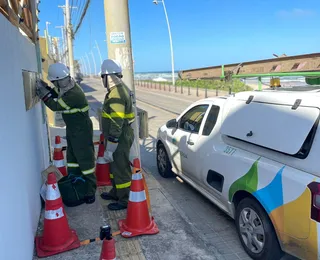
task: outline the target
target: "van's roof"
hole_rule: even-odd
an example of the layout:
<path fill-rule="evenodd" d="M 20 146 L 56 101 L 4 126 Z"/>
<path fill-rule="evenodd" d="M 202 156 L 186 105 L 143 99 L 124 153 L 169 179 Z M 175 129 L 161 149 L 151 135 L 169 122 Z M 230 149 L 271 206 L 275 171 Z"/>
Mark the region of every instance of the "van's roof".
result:
<path fill-rule="evenodd" d="M 204 100 L 213 102 L 218 99 L 230 99 L 243 100 L 247 101 L 251 95 L 252 97 L 252 101 L 258 102 L 279 104 L 288 105 L 293 105 L 297 102 L 303 106 L 309 106 L 320 107 L 320 89 L 316 89 L 312 90 L 304 91 L 287 90 L 283 89 L 281 91 L 275 90 L 271 90 L 267 90 L 257 91 L 246 91 L 224 96 L 216 97 L 212 97 L 200 100 L 198 102 L 204 101 Z"/>

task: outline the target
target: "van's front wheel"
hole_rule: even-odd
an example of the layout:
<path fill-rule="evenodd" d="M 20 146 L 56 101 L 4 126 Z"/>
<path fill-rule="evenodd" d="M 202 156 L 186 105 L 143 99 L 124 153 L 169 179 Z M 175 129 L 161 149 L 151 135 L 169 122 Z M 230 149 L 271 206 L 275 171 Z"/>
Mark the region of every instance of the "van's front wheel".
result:
<path fill-rule="evenodd" d="M 167 153 L 165 148 L 163 144 L 159 144 L 157 148 L 157 166 L 159 174 L 164 178 L 169 178 L 174 176 L 173 172 L 171 170 L 171 164 Z"/>
<path fill-rule="evenodd" d="M 280 260 L 283 255 L 283 253 L 278 242 L 278 240 L 272 224 L 268 216 L 258 202 L 251 198 L 245 198 L 238 204 L 236 212 L 236 217 L 235 219 L 237 231 L 241 242 L 245 250 L 249 255 L 251 257 L 256 260 Z"/>

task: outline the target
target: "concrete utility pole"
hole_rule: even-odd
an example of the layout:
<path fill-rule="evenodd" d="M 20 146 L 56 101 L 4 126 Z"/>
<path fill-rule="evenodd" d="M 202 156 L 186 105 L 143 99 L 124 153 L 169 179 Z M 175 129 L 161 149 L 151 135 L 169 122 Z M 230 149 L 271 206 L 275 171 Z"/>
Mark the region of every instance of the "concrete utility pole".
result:
<path fill-rule="evenodd" d="M 64 5 L 62 6 L 57 6 L 62 9 L 64 18 L 64 26 L 62 29 L 63 36 L 64 40 L 64 49 L 63 56 L 65 60 L 64 63 L 68 66 L 70 67 L 69 56 L 70 56 L 69 54 L 68 47 L 69 49 L 68 42 L 68 27 L 69 23 L 67 21 L 67 17 L 66 6 Z M 69 9 L 69 18 L 70 16 L 70 8 L 76 8 L 78 7 L 69 6 L 68 11 Z M 72 24 L 71 26 L 71 33 L 72 31 Z M 69 0 L 68 3 L 69 5 Z M 66 1 L 67 3 L 67 0 Z M 71 25 L 71 22 L 70 23 Z M 72 38 L 71 39 L 72 41 Z"/>
<path fill-rule="evenodd" d="M 59 44 L 60 40 L 59 37 L 53 37 L 54 54 L 54 55 L 57 62 L 60 61 L 61 61 L 59 50 Z"/>
<path fill-rule="evenodd" d="M 65 53 L 66 50 L 65 45 L 65 39 L 64 26 L 57 26 L 54 28 L 60 28 L 61 30 L 61 46 L 60 55 L 61 59 L 59 60 L 63 63 L 66 64 Z"/>
<path fill-rule="evenodd" d="M 97 48 L 100 59 L 100 65 L 99 68 L 102 64 L 102 58 L 99 46 L 96 40 L 95 39 L 96 48 Z"/>
<path fill-rule="evenodd" d="M 66 0 L 65 4 L 66 18 L 67 26 L 66 24 L 67 36 L 67 42 L 69 57 L 69 65 L 70 73 L 71 77 L 75 78 L 74 67 L 74 59 L 73 52 L 72 31 L 72 26 L 70 18 L 70 11 L 69 0 Z"/>
<path fill-rule="evenodd" d="M 132 49 L 131 44 L 131 37 L 129 15 L 128 4 L 128 0 L 104 0 L 105 17 L 107 32 L 108 56 L 110 59 L 114 59 L 118 61 L 122 65 L 123 73 L 123 81 L 129 88 L 132 92 L 133 102 L 134 111 L 136 116 L 136 119 L 132 125 L 134 130 L 135 139 L 132 148 L 131 154 L 134 153 L 134 157 L 139 159 L 141 161 L 140 157 L 139 136 L 138 121 L 138 117 L 136 103 L 133 69 Z"/>
<path fill-rule="evenodd" d="M 63 56 L 65 60 L 65 64 L 69 66 L 68 51 L 68 46 L 66 42 L 67 42 L 67 27 L 66 10 L 64 5 L 62 6 L 57 6 L 62 9 L 64 18 L 63 34 L 64 40 L 64 51 Z"/>

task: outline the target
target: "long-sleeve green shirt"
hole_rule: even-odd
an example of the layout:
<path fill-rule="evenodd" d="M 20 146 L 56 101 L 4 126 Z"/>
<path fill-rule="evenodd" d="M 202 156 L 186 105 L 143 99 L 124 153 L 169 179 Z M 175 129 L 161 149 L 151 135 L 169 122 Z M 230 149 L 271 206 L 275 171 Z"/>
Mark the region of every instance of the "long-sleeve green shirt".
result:
<path fill-rule="evenodd" d="M 124 124 L 128 125 L 133 122 L 135 117 L 129 88 L 125 84 L 121 83 L 123 84 L 119 84 L 113 88 L 111 90 L 106 96 L 104 101 L 102 113 L 102 126 L 103 132 L 105 139 L 114 142 L 118 142 L 118 140 L 121 135 Z"/>
<path fill-rule="evenodd" d="M 65 122 L 67 128 L 76 128 L 80 127 L 82 121 L 89 118 L 89 112 L 88 114 L 89 108 L 88 103 L 84 93 L 80 87 L 76 84 L 73 88 L 68 91 L 55 101 L 53 97 L 51 97 L 45 101 L 46 106 L 50 108 L 53 111 L 61 111 L 63 119 Z"/>

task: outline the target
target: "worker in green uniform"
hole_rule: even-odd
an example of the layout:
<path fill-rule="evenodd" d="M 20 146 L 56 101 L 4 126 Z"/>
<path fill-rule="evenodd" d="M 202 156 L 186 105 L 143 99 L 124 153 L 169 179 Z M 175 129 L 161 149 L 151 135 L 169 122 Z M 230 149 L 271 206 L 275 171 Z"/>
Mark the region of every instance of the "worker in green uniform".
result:
<path fill-rule="evenodd" d="M 62 198 L 66 201 L 70 199 L 68 202 L 69 206 L 76 206 L 85 203 L 89 204 L 95 202 L 96 182 L 96 178 L 94 174 L 95 170 L 95 162 L 93 138 L 93 127 L 92 122 L 89 116 L 89 108 L 87 100 L 83 91 L 79 85 L 77 85 L 71 76 L 68 68 L 63 64 L 59 63 L 51 64 L 48 70 L 48 80 L 52 82 L 55 88 L 51 89 L 45 82 L 39 79 L 37 81 L 37 94 L 52 111 L 61 111 L 63 119 L 66 125 L 67 151 L 67 158 L 68 174 L 67 179 L 73 178 L 70 187 L 61 184 L 62 189 L 58 183 Z"/>
<path fill-rule="evenodd" d="M 110 176 L 112 181 L 113 187 L 109 193 L 105 192 L 101 194 L 101 197 L 106 200 L 115 200 L 116 202 L 108 204 L 108 208 L 111 210 L 119 210 L 127 208 L 128 203 L 132 176 L 129 156 L 130 154 L 130 149 L 134 140 L 134 133 L 131 125 L 135 118 L 130 89 L 125 85 L 121 79 L 123 77 L 121 65 L 116 60 L 108 59 L 102 63 L 101 70 L 101 75 L 104 87 L 107 89 L 102 111 L 102 128 L 105 140 L 106 140 L 106 147 L 104 157 L 107 163 L 110 163 Z"/>

